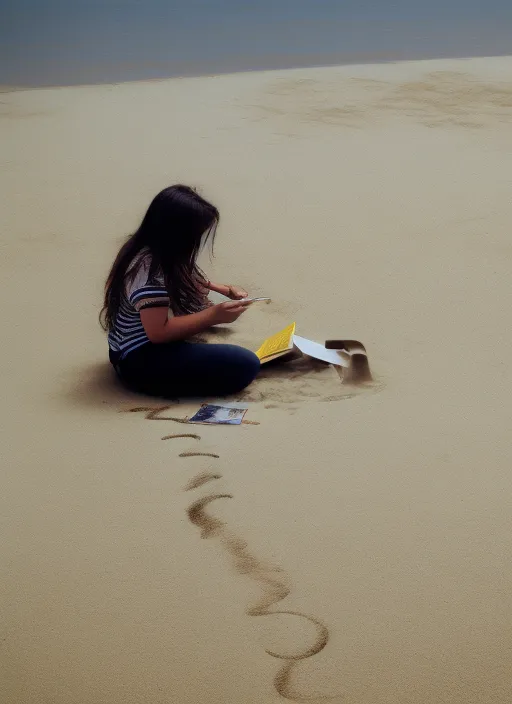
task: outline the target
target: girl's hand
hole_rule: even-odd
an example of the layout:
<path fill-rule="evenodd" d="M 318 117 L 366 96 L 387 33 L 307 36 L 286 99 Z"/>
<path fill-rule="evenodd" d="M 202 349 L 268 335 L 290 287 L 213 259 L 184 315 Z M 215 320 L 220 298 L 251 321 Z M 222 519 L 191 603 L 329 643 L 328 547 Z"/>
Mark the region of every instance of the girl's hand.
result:
<path fill-rule="evenodd" d="M 228 288 L 228 297 L 232 300 L 238 300 L 243 299 L 248 297 L 248 292 L 242 288 L 237 286 L 233 286 L 229 285 Z"/>
<path fill-rule="evenodd" d="M 235 301 L 233 302 L 225 302 L 215 305 L 208 309 L 208 312 L 211 317 L 212 325 L 230 323 L 235 321 L 246 311 L 250 304 L 246 302 L 239 302 Z"/>

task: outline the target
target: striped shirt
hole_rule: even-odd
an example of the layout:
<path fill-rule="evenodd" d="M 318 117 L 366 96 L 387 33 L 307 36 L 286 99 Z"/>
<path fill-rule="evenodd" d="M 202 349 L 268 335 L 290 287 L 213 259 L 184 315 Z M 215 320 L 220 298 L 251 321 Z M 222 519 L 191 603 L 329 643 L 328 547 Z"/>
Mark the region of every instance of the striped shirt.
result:
<path fill-rule="evenodd" d="M 127 354 L 149 342 L 142 323 L 140 315 L 140 310 L 151 307 L 169 307 L 170 303 L 169 296 L 164 284 L 163 276 L 155 276 L 149 281 L 150 257 L 145 257 L 132 281 L 127 282 L 116 319 L 113 327 L 108 336 L 109 348 L 118 359 L 123 359 Z"/>

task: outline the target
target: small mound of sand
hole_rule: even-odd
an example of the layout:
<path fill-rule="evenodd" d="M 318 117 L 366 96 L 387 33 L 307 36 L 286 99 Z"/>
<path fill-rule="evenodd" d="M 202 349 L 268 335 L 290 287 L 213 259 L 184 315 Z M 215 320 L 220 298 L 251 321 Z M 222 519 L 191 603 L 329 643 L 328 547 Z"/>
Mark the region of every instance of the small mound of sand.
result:
<path fill-rule="evenodd" d="M 300 358 L 296 360 L 270 366 L 263 366 L 259 376 L 252 385 L 236 398 L 250 402 L 272 402 L 285 404 L 308 401 L 336 401 L 354 396 L 354 390 L 348 387 L 344 387 L 337 372 L 333 367 L 308 358 Z"/>

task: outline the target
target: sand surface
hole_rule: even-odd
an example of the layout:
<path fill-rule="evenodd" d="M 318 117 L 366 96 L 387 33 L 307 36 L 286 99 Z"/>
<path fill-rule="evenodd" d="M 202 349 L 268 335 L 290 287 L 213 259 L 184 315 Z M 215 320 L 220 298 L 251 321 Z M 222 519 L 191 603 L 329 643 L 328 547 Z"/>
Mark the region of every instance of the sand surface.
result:
<path fill-rule="evenodd" d="M 0 100 L 1 284 L 3 291 L 0 700 L 10 704 L 273 704 L 283 701 L 320 701 L 323 696 L 344 704 L 508 704 L 512 699 L 511 374 L 512 58 L 303 70 L 9 93 Z M 237 428 L 195 427 L 201 438 L 160 439 L 190 429 L 171 420 L 120 411 L 159 403 L 128 395 L 115 384 L 106 361 L 106 343 L 97 321 L 103 278 L 122 237 L 136 226 L 152 195 L 174 181 L 195 184 L 220 207 L 222 218 L 215 264 L 204 263 L 213 279 L 245 285 L 252 294 L 272 296 L 272 306 L 252 308 L 227 339 L 257 347 L 267 335 L 296 320 L 298 334 L 321 341 L 329 337 L 356 338 L 367 344 L 376 384 L 354 393 L 328 368 L 287 369 L 267 375 L 244 396 L 251 401 L 248 419 L 261 423 Z M 184 403 L 161 413 L 181 418 L 198 404 Z M 178 457 L 185 452 L 213 453 L 220 457 Z M 227 498 L 196 503 L 219 493 Z"/>

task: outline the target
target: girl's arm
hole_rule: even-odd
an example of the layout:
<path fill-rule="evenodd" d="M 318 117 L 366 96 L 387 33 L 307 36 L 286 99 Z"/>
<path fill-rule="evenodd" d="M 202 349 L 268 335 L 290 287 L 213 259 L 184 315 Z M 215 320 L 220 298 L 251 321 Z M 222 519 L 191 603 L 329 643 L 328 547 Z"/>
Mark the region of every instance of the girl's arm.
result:
<path fill-rule="evenodd" d="M 242 299 L 247 297 L 248 295 L 247 291 L 237 286 L 228 285 L 224 284 L 216 284 L 212 282 L 208 282 L 208 286 L 209 290 L 214 291 L 229 298 L 233 300 L 237 300 Z"/>
<path fill-rule="evenodd" d="M 149 341 L 155 344 L 161 344 L 180 340 L 184 340 L 204 331 L 214 325 L 234 322 L 248 307 L 247 303 L 235 301 L 229 301 L 205 309 L 196 313 L 168 318 L 168 307 L 148 307 L 140 311 L 141 321 Z"/>

